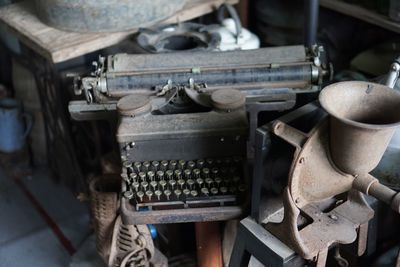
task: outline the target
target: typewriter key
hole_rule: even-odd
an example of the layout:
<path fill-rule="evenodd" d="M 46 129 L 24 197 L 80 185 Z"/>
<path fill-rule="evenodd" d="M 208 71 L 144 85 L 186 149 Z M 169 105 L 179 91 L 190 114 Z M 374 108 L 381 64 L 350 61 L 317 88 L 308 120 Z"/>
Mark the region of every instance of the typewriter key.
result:
<path fill-rule="evenodd" d="M 160 171 L 162 170 L 158 171 L 157 171 L 156 175 L 157 173 L 157 177 L 159 180 L 163 180 L 164 178 L 164 171 Z"/>
<path fill-rule="evenodd" d="M 208 188 L 205 187 L 201 189 L 201 191 L 204 195 L 208 196 L 209 195 L 209 191 Z"/>
<path fill-rule="evenodd" d="M 169 164 L 169 169 L 174 170 L 175 170 L 177 165 L 177 161 L 175 160 L 171 160 Z"/>
<path fill-rule="evenodd" d="M 200 169 L 194 169 L 193 172 L 194 178 L 199 178 L 200 177 L 200 173 L 201 173 Z"/>
<path fill-rule="evenodd" d="M 185 185 L 185 180 L 181 179 L 180 178 L 177 182 L 181 189 L 183 189 L 184 183 Z"/>
<path fill-rule="evenodd" d="M 138 191 L 140 185 L 138 181 L 137 183 L 136 181 L 132 183 L 132 187 L 133 187 L 135 191 Z"/>
<path fill-rule="evenodd" d="M 161 185 L 162 190 L 164 190 L 166 185 L 167 185 L 167 182 L 165 180 L 161 180 L 159 183 L 160 187 Z"/>
<path fill-rule="evenodd" d="M 220 191 L 222 194 L 226 194 L 228 191 L 229 190 L 225 187 L 221 187 L 220 190 Z"/>
<path fill-rule="evenodd" d="M 218 189 L 214 187 L 210 189 L 210 190 L 213 195 L 217 195 L 218 193 Z"/>
<path fill-rule="evenodd" d="M 178 165 L 179 165 L 179 169 L 183 170 L 184 169 L 186 165 L 186 161 L 184 160 L 179 160 Z"/>
<path fill-rule="evenodd" d="M 176 185 L 176 180 L 172 180 L 174 179 L 168 181 L 170 182 L 168 182 L 170 185 L 172 190 L 173 190 L 175 185 Z"/>
<path fill-rule="evenodd" d="M 164 194 L 167 198 L 168 201 L 170 199 L 171 191 L 167 189 L 167 190 L 164 191 Z"/>
<path fill-rule="evenodd" d="M 162 171 L 166 171 L 168 167 L 168 161 L 164 160 L 162 161 L 161 162 L 161 169 Z"/>
<path fill-rule="evenodd" d="M 202 159 L 198 159 L 196 163 L 198 169 L 199 168 L 200 169 L 204 167 L 205 161 Z"/>
<path fill-rule="evenodd" d="M 125 191 L 123 195 L 126 199 L 132 199 L 134 195 L 132 191 L 128 190 L 130 191 Z"/>
<path fill-rule="evenodd" d="M 187 167 L 191 170 L 194 169 L 196 165 L 194 161 L 189 161 L 187 165 L 189 166 Z"/>
<path fill-rule="evenodd" d="M 149 201 L 151 201 L 153 193 L 153 191 L 149 190 L 147 191 L 146 192 L 146 196 L 148 197 Z"/>
<path fill-rule="evenodd" d="M 189 178 L 186 182 L 189 187 L 190 191 L 195 183 L 194 180 L 190 179 Z"/>
<path fill-rule="evenodd" d="M 143 167 L 144 167 L 143 171 L 147 172 L 148 170 L 149 172 L 150 162 L 146 161 L 144 162 L 143 163 Z"/>
<path fill-rule="evenodd" d="M 198 194 L 199 193 L 195 190 L 191 190 L 190 193 L 192 197 L 196 197 Z"/>
<path fill-rule="evenodd" d="M 145 181 L 146 179 L 146 173 L 144 172 L 139 172 L 139 174 L 138 174 L 141 181 Z"/>
<path fill-rule="evenodd" d="M 150 178 L 150 181 L 153 181 L 155 179 L 155 175 L 154 171 L 151 171 L 147 172 L 147 176 L 149 180 Z"/>
<path fill-rule="evenodd" d="M 178 169 L 179 170 L 175 170 L 174 172 L 176 179 L 181 179 L 182 177 L 182 171 Z"/>
<path fill-rule="evenodd" d="M 182 191 L 178 189 L 174 190 L 174 193 L 177 198 L 178 200 L 179 198 L 182 193 Z"/>
<path fill-rule="evenodd" d="M 169 180 L 173 178 L 173 171 L 171 170 L 167 170 L 166 173 L 167 179 Z"/>
<path fill-rule="evenodd" d="M 141 203 L 143 201 L 144 193 L 142 191 L 138 191 L 140 192 L 137 192 L 136 196 L 137 194 L 137 197 L 139 197 Z"/>
<path fill-rule="evenodd" d="M 152 164 L 153 171 L 157 171 L 159 167 L 160 163 L 157 161 L 153 161 Z"/>
<path fill-rule="evenodd" d="M 148 186 L 148 182 L 144 181 L 140 183 L 142 184 L 141 185 L 144 191 L 146 191 L 146 190 Z"/>
<path fill-rule="evenodd" d="M 156 189 L 155 194 L 157 197 L 157 198 L 159 202 L 162 194 L 162 191 L 158 190 L 157 191 Z"/>
<path fill-rule="evenodd" d="M 185 196 L 189 196 L 190 194 L 190 190 L 189 189 L 185 189 L 184 188 L 183 193 Z"/>
<path fill-rule="evenodd" d="M 158 183 L 155 181 L 151 181 L 150 183 L 150 187 L 151 186 L 153 190 L 156 190 Z"/>
<path fill-rule="evenodd" d="M 134 164 L 134 168 L 136 172 L 140 172 L 141 170 L 141 166 L 142 166 L 141 162 L 135 162 Z"/>

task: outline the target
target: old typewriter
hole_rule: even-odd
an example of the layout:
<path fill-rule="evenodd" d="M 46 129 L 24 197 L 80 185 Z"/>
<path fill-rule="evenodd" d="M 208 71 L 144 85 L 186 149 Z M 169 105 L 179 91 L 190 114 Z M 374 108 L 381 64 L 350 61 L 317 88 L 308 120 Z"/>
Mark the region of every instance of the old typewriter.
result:
<path fill-rule="evenodd" d="M 75 78 L 75 93 L 85 95 L 86 101 L 72 101 L 69 106 L 71 116 L 77 120 L 92 120 L 110 118 L 119 119 L 116 133 L 122 164 L 122 183 L 120 203 L 121 217 L 125 224 L 175 223 L 182 222 L 227 220 L 239 217 L 247 206 L 250 185 L 247 162 L 247 147 L 257 126 L 258 113 L 262 111 L 287 110 L 295 106 L 297 94 L 319 91 L 323 79 L 330 74 L 329 65 L 324 61 L 323 49 L 319 47 L 290 46 L 244 51 L 183 53 L 140 55 L 118 54 L 99 59 L 95 64 L 95 70 L 89 77 Z"/>

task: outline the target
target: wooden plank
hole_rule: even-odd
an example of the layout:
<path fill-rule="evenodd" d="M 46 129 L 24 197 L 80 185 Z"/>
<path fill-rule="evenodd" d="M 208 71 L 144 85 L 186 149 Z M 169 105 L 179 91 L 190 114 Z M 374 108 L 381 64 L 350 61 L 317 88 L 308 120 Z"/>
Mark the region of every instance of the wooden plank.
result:
<path fill-rule="evenodd" d="M 324 7 L 346 15 L 356 18 L 371 24 L 376 25 L 391 31 L 398 33 L 400 33 L 400 24 L 391 20 L 386 16 L 379 14 L 365 8 L 355 5 L 336 0 L 320 0 L 320 5 Z"/>
<path fill-rule="evenodd" d="M 57 63 L 65 61 L 118 43 L 137 31 L 137 29 L 127 32 L 105 33 L 82 33 L 68 32 L 49 27 L 40 21 L 36 16 L 34 12 L 34 8 L 30 0 L 17 3 L 0 8 L 0 22 L 4 23 L 16 36 L 19 40 L 39 54 L 51 61 Z M 185 7 L 179 12 L 162 23 L 175 23 L 189 20 L 211 12 L 217 9 L 221 4 L 226 3 L 236 4 L 239 0 L 189 0 Z"/>

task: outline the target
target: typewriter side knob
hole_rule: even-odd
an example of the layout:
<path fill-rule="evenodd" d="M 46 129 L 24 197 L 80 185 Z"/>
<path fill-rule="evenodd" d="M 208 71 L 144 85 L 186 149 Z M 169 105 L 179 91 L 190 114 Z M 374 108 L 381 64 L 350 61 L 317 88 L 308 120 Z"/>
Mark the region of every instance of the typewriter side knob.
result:
<path fill-rule="evenodd" d="M 123 97 L 119 100 L 117 104 L 117 109 L 120 114 L 124 116 L 135 116 L 143 114 L 148 112 L 151 111 L 151 107 L 150 98 L 145 95 L 141 95 L 134 94 Z"/>
<path fill-rule="evenodd" d="M 212 105 L 217 109 L 225 111 L 235 110 L 244 106 L 246 101 L 245 95 L 238 90 L 232 89 L 222 89 L 216 91 L 212 93 L 211 97 Z"/>

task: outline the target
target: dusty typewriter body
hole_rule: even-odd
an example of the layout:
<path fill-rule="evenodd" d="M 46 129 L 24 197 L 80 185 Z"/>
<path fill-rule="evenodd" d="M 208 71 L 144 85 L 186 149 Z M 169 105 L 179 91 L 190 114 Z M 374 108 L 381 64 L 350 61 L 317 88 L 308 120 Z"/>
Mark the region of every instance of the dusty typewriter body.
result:
<path fill-rule="evenodd" d="M 120 116 L 117 137 L 120 147 L 123 164 L 121 176 L 122 184 L 121 213 L 125 224 L 167 223 L 224 220 L 236 218 L 241 214 L 246 203 L 248 183 L 246 165 L 246 146 L 248 130 L 248 122 L 244 105 L 246 99 L 239 91 L 221 90 L 212 95 L 224 94 L 232 101 L 232 92 L 237 94 L 239 102 L 235 101 L 234 106 L 225 107 L 214 103 L 212 108 L 201 106 L 193 102 L 181 88 L 172 92 L 173 97 L 149 97 L 144 95 L 128 96 L 119 100 L 118 109 Z M 164 102 L 164 107 L 159 108 L 159 101 Z M 132 110 L 132 101 L 136 102 Z"/>
<path fill-rule="evenodd" d="M 259 111 L 288 110 L 296 104 L 296 94 L 313 92 L 319 90 L 323 79 L 330 73 L 328 64 L 323 60 L 323 49 L 319 47 L 289 46 L 245 51 L 184 53 L 141 55 L 118 54 L 99 59 L 91 76 L 77 79 L 75 85 L 76 94 L 84 94 L 87 101 L 71 101 L 69 108 L 72 117 L 77 120 L 115 119 L 117 113 L 119 122 L 116 135 L 123 163 L 121 175 L 122 181 L 121 214 L 124 224 L 172 223 L 179 222 L 225 220 L 239 217 L 246 206 L 249 185 L 246 166 L 246 145 L 252 143 L 252 136 L 257 126 Z"/>

